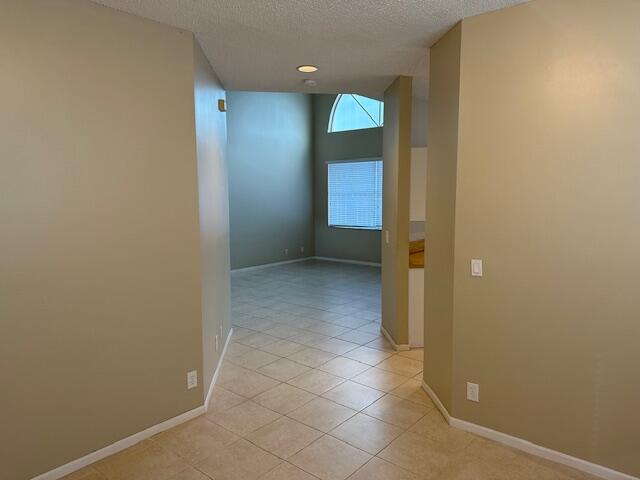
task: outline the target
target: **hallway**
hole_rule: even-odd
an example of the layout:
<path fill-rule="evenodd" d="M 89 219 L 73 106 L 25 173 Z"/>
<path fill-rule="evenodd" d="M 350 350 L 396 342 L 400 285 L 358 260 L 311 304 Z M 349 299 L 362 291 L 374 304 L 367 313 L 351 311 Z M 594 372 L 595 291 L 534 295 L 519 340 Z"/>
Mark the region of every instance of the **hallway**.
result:
<path fill-rule="evenodd" d="M 449 427 L 421 388 L 422 350 L 395 353 L 379 333 L 379 268 L 314 261 L 298 263 L 232 274 L 232 294 L 234 333 L 207 415 L 165 432 L 68 477 L 74 480 L 252 480 L 343 480 L 455 480 L 586 479 L 592 477 L 510 449 Z"/>

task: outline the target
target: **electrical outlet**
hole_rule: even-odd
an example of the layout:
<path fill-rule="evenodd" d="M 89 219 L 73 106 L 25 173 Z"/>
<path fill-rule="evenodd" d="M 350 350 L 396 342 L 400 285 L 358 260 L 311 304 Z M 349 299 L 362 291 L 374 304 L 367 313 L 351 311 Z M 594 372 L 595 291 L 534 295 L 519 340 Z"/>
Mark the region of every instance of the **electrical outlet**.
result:
<path fill-rule="evenodd" d="M 194 370 L 187 373 L 187 389 L 192 389 L 197 387 L 198 383 L 198 374 L 197 370 Z"/>
<path fill-rule="evenodd" d="M 289 251 L 289 249 L 287 248 L 284 249 L 284 254 L 287 255 L 288 255 Z"/>
<path fill-rule="evenodd" d="M 217 334 L 215 337 L 215 351 L 217 352 L 219 348 L 219 337 Z"/>
<path fill-rule="evenodd" d="M 467 382 L 467 399 L 471 401 L 478 402 L 479 402 L 479 384 Z"/>
<path fill-rule="evenodd" d="M 305 248 L 306 247 L 302 246 L 300 248 L 300 253 L 304 253 Z"/>

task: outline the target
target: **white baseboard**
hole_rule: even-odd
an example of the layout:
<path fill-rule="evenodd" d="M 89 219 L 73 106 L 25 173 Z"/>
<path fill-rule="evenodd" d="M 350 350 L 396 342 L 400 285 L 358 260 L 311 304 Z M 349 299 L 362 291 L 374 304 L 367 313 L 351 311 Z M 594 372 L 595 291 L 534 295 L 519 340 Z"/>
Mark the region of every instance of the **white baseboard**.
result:
<path fill-rule="evenodd" d="M 447 422 L 449 424 L 451 424 L 451 418 L 447 410 L 442 403 L 439 398 L 436 394 L 424 380 L 422 382 L 422 387 L 434 403 L 440 412 Z"/>
<path fill-rule="evenodd" d="M 217 379 L 234 329 L 230 329 L 217 365 L 205 400 L 205 404 L 189 411 L 148 428 L 91 453 L 87 455 L 35 477 L 31 480 L 57 480 L 78 470 L 132 446 L 156 434 L 188 421 L 201 415 L 206 412 L 213 392 L 213 388 Z"/>
<path fill-rule="evenodd" d="M 231 273 L 245 272 L 263 269 L 281 265 L 302 262 L 315 259 L 316 257 L 311 256 L 290 260 L 275 262 L 253 266 L 237 268 L 231 270 Z"/>
<path fill-rule="evenodd" d="M 56 480 L 61 478 L 89 465 L 132 446 L 156 434 L 195 418 L 205 413 L 205 407 L 203 405 L 194 409 L 155 425 L 148 428 L 91 453 L 52 470 L 34 477 L 32 480 Z"/>
<path fill-rule="evenodd" d="M 213 393 L 214 387 L 217 381 L 227 350 L 229 344 L 233 333 L 233 328 L 230 328 L 229 332 L 226 339 L 217 365 L 208 390 L 205 400 L 204 406 L 206 411 L 208 411 L 211 398 Z"/>
<path fill-rule="evenodd" d="M 335 262 L 369 266 L 380 267 L 381 265 L 380 263 L 363 261 L 344 259 L 340 258 L 328 257 L 317 256 L 313 257 L 310 257 L 316 260 Z"/>
<path fill-rule="evenodd" d="M 387 330 L 382 326 L 381 326 L 380 330 L 383 335 L 391 344 L 396 351 L 406 351 L 410 350 L 410 348 L 409 344 L 396 344 L 394 340 Z"/>
<path fill-rule="evenodd" d="M 570 467 L 607 480 L 639 480 L 638 478 L 606 467 L 541 446 L 517 437 L 450 416 L 438 397 L 432 389 L 423 380 L 422 387 L 433 401 L 449 425 L 458 429 L 463 430 L 539 457 Z"/>

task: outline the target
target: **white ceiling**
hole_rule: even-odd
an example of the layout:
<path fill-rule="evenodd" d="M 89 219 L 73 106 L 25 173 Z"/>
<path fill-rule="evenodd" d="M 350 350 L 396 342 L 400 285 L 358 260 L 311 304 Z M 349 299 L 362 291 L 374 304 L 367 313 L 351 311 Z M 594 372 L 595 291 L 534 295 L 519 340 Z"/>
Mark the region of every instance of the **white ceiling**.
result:
<path fill-rule="evenodd" d="M 378 97 L 397 75 L 419 76 L 414 83 L 414 94 L 425 98 L 427 94 L 428 48 L 444 33 L 462 18 L 521 3 L 527 0 L 93 0 L 101 4 L 194 32 L 226 89 L 235 90 L 337 93 L 350 91 Z M 308 63 L 317 65 L 320 69 L 316 74 L 303 74 L 296 71 L 295 66 Z M 313 88 L 303 86 L 303 78 L 315 78 L 319 84 Z"/>

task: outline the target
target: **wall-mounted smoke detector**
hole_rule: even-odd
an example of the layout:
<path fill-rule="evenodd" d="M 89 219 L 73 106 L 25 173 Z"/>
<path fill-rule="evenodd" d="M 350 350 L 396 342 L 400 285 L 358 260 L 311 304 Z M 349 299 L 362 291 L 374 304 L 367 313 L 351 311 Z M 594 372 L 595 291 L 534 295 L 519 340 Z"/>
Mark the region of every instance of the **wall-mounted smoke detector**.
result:
<path fill-rule="evenodd" d="M 312 79 L 305 79 L 303 82 L 305 86 L 309 87 L 313 87 L 317 86 L 317 81 Z"/>

